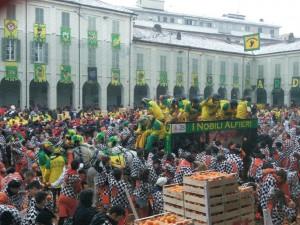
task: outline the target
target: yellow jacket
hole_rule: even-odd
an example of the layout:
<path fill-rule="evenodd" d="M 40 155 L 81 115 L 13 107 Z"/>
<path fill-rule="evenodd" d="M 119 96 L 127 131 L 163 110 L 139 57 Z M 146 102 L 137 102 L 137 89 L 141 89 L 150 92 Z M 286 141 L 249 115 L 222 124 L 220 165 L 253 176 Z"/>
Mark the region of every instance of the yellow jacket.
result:
<path fill-rule="evenodd" d="M 247 119 L 248 117 L 248 102 L 246 101 L 241 101 L 238 103 L 236 117 L 238 119 Z"/>
<path fill-rule="evenodd" d="M 220 106 L 219 107 L 219 103 L 214 103 L 212 99 L 210 97 L 209 99 L 202 101 L 200 105 L 202 110 L 201 113 L 201 120 L 206 121 L 215 120 L 217 111 Z"/>
<path fill-rule="evenodd" d="M 44 181 L 47 183 L 53 183 L 60 177 L 63 172 L 65 164 L 65 160 L 63 156 L 51 156 L 51 157 L 48 164 L 46 165 Z"/>

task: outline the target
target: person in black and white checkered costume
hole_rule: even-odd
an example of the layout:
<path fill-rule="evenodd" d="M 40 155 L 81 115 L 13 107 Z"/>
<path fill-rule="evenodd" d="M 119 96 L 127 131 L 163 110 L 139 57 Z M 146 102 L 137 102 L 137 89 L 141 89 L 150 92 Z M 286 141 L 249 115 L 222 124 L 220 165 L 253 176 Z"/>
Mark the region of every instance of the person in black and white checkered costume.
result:
<path fill-rule="evenodd" d="M 226 173 L 230 174 L 231 173 L 233 172 L 233 168 L 231 163 L 227 160 L 226 159 L 224 155 L 221 155 L 217 156 L 217 161 L 215 169 L 217 172 Z"/>
<path fill-rule="evenodd" d="M 7 205 L 0 205 L 0 221 L 5 225 L 4 221 L 8 223 L 5 224 L 13 225 L 22 225 L 22 219 L 20 213 L 15 207 Z"/>
<path fill-rule="evenodd" d="M 152 209 L 153 207 L 153 214 L 160 214 L 164 212 L 164 207 L 163 190 L 163 186 L 167 183 L 168 179 L 165 177 L 159 177 L 157 181 L 153 191 L 152 194 L 153 204 Z"/>
<path fill-rule="evenodd" d="M 141 170 L 142 172 L 144 168 L 145 169 L 146 162 L 145 161 L 143 157 L 144 151 L 144 150 L 139 149 L 141 150 L 137 150 L 137 157 L 134 158 L 132 162 L 131 169 L 130 167 L 131 171 L 131 177 L 134 178 L 138 178 L 140 176 Z"/>
<path fill-rule="evenodd" d="M 110 195 L 110 200 L 111 206 L 120 206 L 124 208 L 124 209 L 129 208 L 129 203 L 126 194 L 125 189 L 129 190 L 129 188 L 128 186 L 122 178 L 122 172 L 120 169 L 116 168 L 111 172 L 113 173 L 108 175 L 109 191 Z"/>

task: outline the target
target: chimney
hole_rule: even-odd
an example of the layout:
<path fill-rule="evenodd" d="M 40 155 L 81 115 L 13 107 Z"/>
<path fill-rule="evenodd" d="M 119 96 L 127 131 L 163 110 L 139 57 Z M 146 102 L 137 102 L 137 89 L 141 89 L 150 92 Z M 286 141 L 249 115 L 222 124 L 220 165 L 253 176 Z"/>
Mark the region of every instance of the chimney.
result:
<path fill-rule="evenodd" d="M 165 0 L 137 0 L 136 6 L 137 4 L 137 6 L 142 8 L 155 10 L 164 11 Z"/>

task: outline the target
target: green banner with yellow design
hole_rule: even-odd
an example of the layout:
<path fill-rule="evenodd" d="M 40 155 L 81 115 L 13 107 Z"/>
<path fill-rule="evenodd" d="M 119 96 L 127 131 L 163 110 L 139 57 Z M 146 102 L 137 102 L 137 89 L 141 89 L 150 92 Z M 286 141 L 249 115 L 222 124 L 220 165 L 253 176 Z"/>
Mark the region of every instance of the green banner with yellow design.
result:
<path fill-rule="evenodd" d="M 207 86 L 212 86 L 213 84 L 213 79 L 212 75 L 207 75 Z"/>
<path fill-rule="evenodd" d="M 94 47 L 94 48 L 98 46 L 97 31 L 88 31 L 88 46 L 90 47 Z"/>
<path fill-rule="evenodd" d="M 14 81 L 18 80 L 18 70 L 17 63 L 13 63 L 9 62 L 11 63 L 6 63 L 5 66 L 5 80 L 10 81 Z"/>
<path fill-rule="evenodd" d="M 198 87 L 199 83 L 198 74 L 196 73 L 192 73 L 192 86 L 194 87 Z"/>
<path fill-rule="evenodd" d="M 233 87 L 235 88 L 239 88 L 239 76 L 233 76 Z"/>
<path fill-rule="evenodd" d="M 257 89 L 264 89 L 264 79 L 258 79 L 257 82 Z"/>
<path fill-rule="evenodd" d="M 245 82 L 245 87 L 246 89 L 250 89 L 251 87 L 251 79 L 250 75 L 246 75 Z"/>
<path fill-rule="evenodd" d="M 139 86 L 144 86 L 146 85 L 145 76 L 145 71 L 143 70 L 137 70 L 136 79 L 136 84 Z"/>
<path fill-rule="evenodd" d="M 38 42 L 45 42 L 46 40 L 46 25 L 44 24 L 34 24 L 34 40 Z"/>
<path fill-rule="evenodd" d="M 176 85 L 174 86 L 179 87 L 183 87 L 183 74 L 181 73 L 176 73 Z"/>
<path fill-rule="evenodd" d="M 160 71 L 159 84 L 159 85 L 163 87 L 167 87 L 168 85 L 168 79 L 167 72 L 165 71 Z"/>
<path fill-rule="evenodd" d="M 16 39 L 17 37 L 17 21 L 15 20 L 9 19 L 5 19 L 4 22 L 4 36 L 5 38 Z"/>
<path fill-rule="evenodd" d="M 44 64 L 34 64 L 34 82 L 39 82 L 37 83 L 45 82 L 47 81 L 46 76 L 46 65 Z"/>
<path fill-rule="evenodd" d="M 111 84 L 115 86 L 119 86 L 120 84 L 120 69 L 112 69 L 112 79 Z"/>
<path fill-rule="evenodd" d="M 63 83 L 67 84 L 72 83 L 71 76 L 71 66 L 69 65 L 61 65 L 60 70 L 61 74 L 60 75 L 60 82 Z"/>
<path fill-rule="evenodd" d="M 65 44 L 70 44 L 71 42 L 71 29 L 68 27 L 61 27 L 61 42 Z"/>
<path fill-rule="evenodd" d="M 121 44 L 120 35 L 121 34 L 117 34 L 113 33 L 112 36 L 112 47 L 115 48 L 119 49 Z"/>

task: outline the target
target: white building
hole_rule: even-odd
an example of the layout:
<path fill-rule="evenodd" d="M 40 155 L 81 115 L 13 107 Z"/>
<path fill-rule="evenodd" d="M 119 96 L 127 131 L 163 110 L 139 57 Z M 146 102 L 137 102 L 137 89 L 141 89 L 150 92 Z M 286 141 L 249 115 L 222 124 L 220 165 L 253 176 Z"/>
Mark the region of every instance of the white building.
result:
<path fill-rule="evenodd" d="M 283 104 L 290 104 L 293 99 L 300 103 L 300 76 L 299 72 L 300 54 L 300 42 L 291 36 L 287 41 L 281 41 L 279 35 L 279 27 L 261 22 L 252 23 L 237 15 L 228 15 L 235 18 L 212 18 L 196 17 L 180 14 L 176 14 L 163 11 L 163 0 L 138 0 L 139 7 L 130 9 L 109 5 L 98 0 L 70 0 L 66 1 L 46 0 L 13 0 L 6 9 L 1 9 L 0 16 L 1 23 L 0 30 L 2 49 L 0 67 L 0 105 L 15 104 L 23 108 L 36 105 L 52 108 L 70 106 L 76 108 L 97 106 L 104 110 L 113 106 L 132 107 L 139 104 L 142 97 L 157 98 L 160 94 L 183 95 L 190 97 L 197 95 L 207 96 L 217 91 L 226 98 L 238 98 L 248 94 L 258 103 Z M 263 46 L 253 54 L 245 52 L 241 37 L 246 34 L 261 31 Z M 17 37 L 13 33 L 5 34 L 4 26 L 17 24 Z M 46 77 L 42 77 L 42 70 L 46 70 Z M 212 24 L 201 26 L 201 21 Z M 46 39 L 42 38 L 42 34 L 45 29 Z M 189 18 L 196 21 L 190 25 Z M 264 86 L 256 85 L 263 81 Z M 34 27 L 39 31 L 34 34 Z"/>

